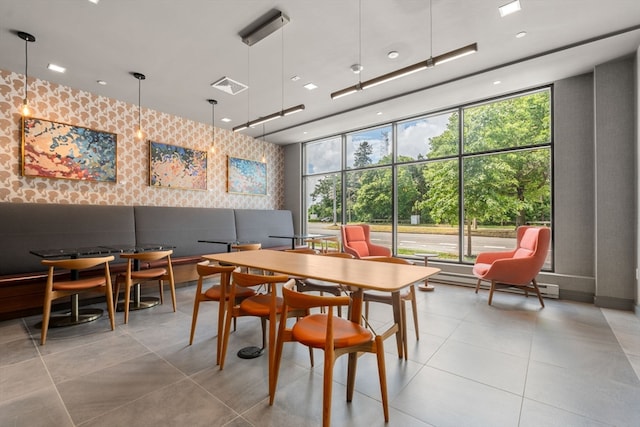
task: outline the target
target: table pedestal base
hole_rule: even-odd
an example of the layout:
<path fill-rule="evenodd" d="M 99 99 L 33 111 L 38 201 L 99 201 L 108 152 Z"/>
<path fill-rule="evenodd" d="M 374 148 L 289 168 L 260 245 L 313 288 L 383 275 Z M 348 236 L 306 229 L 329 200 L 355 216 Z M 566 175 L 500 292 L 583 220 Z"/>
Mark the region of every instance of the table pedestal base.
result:
<path fill-rule="evenodd" d="M 264 354 L 264 348 L 262 348 L 254 346 L 251 346 L 243 348 L 242 349 L 238 351 L 237 356 L 244 359 L 251 359 L 259 357 Z"/>
<path fill-rule="evenodd" d="M 130 301 L 129 307 L 129 311 L 133 311 L 138 310 L 150 308 L 155 306 L 159 304 L 159 298 L 151 297 L 141 297 L 139 301 Z M 117 311 L 124 311 L 124 302 L 119 302 L 117 305 Z"/>
<path fill-rule="evenodd" d="M 62 315 L 51 316 L 49 322 L 49 328 L 65 327 L 94 321 L 103 315 L 103 309 L 89 309 L 79 309 L 77 313 L 69 312 Z M 34 326 L 39 329 L 42 327 L 42 322 L 40 322 Z"/>

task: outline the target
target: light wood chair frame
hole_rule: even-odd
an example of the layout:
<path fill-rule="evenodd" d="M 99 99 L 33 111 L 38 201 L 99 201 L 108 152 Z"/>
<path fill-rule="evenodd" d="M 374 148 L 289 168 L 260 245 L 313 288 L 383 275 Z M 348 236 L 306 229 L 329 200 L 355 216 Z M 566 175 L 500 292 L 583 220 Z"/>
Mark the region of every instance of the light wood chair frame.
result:
<path fill-rule="evenodd" d="M 133 253 L 126 253 L 120 254 L 121 258 L 127 259 L 127 268 L 126 272 L 116 276 L 115 294 L 117 298 L 113 299 L 117 302 L 121 280 L 125 283 L 123 312 L 124 310 L 124 323 L 127 324 L 129 319 L 129 311 L 131 289 L 134 283 L 140 283 L 157 280 L 159 285 L 160 303 L 164 304 L 164 281 L 169 281 L 173 310 L 176 313 L 176 300 L 175 283 L 171 257 L 173 250 L 165 250 L 163 251 L 149 251 Z M 167 267 L 161 267 L 137 270 L 133 268 L 135 261 L 142 262 L 150 262 L 157 261 L 164 258 L 167 258 Z"/>
<path fill-rule="evenodd" d="M 355 371 L 357 359 L 362 353 L 375 353 L 377 360 L 383 410 L 385 422 L 389 422 L 387 383 L 383 341 L 397 332 L 396 324 L 382 335 L 372 334 L 372 340 L 366 343 L 346 347 L 336 348 L 334 343 L 333 326 L 335 319 L 346 320 L 335 317 L 333 313 L 333 307 L 349 304 L 350 296 L 321 296 L 296 292 L 293 282 L 287 282 L 283 288 L 283 304 L 281 318 L 278 328 L 278 334 L 274 365 L 274 380 L 270 385 L 269 393 L 270 397 L 269 402 L 272 406 L 274 402 L 284 342 L 295 342 L 292 331 L 292 327 L 287 327 L 287 318 L 291 317 L 291 311 L 298 315 L 303 311 L 307 311 L 315 307 L 328 307 L 328 313 L 321 316 L 326 316 L 326 335 L 324 348 L 323 387 L 323 427 L 330 427 L 333 377 L 333 367 L 338 357 L 349 353 L 354 368 L 351 374 L 347 379 L 347 403 L 352 401 L 355 385 Z"/>
<path fill-rule="evenodd" d="M 109 266 L 109 262 L 114 261 L 114 256 L 101 257 L 79 258 L 56 260 L 42 260 L 41 263 L 48 268 L 48 272 L 43 307 L 43 313 L 41 329 L 41 346 L 46 343 L 50 317 L 52 301 L 66 296 L 70 296 L 83 291 L 93 290 L 104 287 L 108 313 L 110 320 L 111 330 L 115 330 L 115 317 L 111 278 Z M 54 281 L 54 270 L 58 268 L 77 271 L 84 270 L 101 265 L 104 264 L 104 275 L 84 278 Z"/>

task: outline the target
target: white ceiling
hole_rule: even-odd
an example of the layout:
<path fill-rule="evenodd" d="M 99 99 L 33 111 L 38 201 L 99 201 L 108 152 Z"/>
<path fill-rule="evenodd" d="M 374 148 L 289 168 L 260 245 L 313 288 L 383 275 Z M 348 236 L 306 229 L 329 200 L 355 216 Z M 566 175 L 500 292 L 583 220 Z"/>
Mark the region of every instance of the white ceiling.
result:
<path fill-rule="evenodd" d="M 27 31 L 38 39 L 29 45 L 29 75 L 78 89 L 136 104 L 138 100 L 138 82 L 129 72 L 140 72 L 148 77 L 142 83 L 142 106 L 204 123 L 211 123 L 211 108 L 207 98 L 217 99 L 215 126 L 228 129 L 254 119 L 302 103 L 306 106 L 305 111 L 242 132 L 278 144 L 299 142 L 532 87 L 592 70 L 594 65 L 634 53 L 640 45 L 640 0 L 521 0 L 522 11 L 501 19 L 497 8 L 509 0 L 432 0 L 433 29 L 430 24 L 429 0 L 361 0 L 361 14 L 358 0 L 101 0 L 96 6 L 87 0 L 4 0 L 0 1 L 0 69 L 24 73 L 24 43 L 14 32 Z M 360 78 L 364 81 L 477 41 L 478 53 L 333 101 L 329 94 L 359 82 L 349 66 L 360 61 L 364 67 Z M 242 42 L 238 33 L 274 8 L 283 12 L 291 19 L 287 25 L 250 48 Z M 250 89 L 234 96 L 210 87 L 213 82 L 225 76 L 249 85 Z M 50 62 L 67 67 L 66 74 L 53 73 L 45 68 Z M 319 88 L 309 92 L 302 86 L 313 81 Z M 401 53 L 396 60 L 386 58 L 391 49 Z M 529 33 L 523 39 L 514 37 L 520 30 Z M 106 80 L 107 86 L 97 85 L 97 80 Z M 289 78 L 296 74 L 301 79 L 295 82 Z M 223 116 L 233 120 L 223 124 Z"/>

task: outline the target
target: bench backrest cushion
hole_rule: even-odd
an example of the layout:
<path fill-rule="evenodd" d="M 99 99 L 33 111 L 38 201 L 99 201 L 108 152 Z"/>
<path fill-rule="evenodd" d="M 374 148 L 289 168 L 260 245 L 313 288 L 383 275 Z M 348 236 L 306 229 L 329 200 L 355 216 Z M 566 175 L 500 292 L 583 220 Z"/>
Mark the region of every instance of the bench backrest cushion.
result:
<path fill-rule="evenodd" d="M 198 243 L 198 240 L 237 240 L 233 209 L 212 208 L 169 207 L 135 206 L 135 232 L 137 244 L 151 244 L 155 243 L 171 245 L 175 246 L 173 256 L 176 257 L 221 252 L 227 251 L 225 246 L 205 243 Z"/>
<path fill-rule="evenodd" d="M 63 204 L 0 203 L 0 275 L 8 275 L 47 270 L 41 265 L 41 258 L 29 253 L 32 250 L 83 247 L 91 247 L 107 245 L 131 245 L 135 244 L 134 217 L 133 207 L 127 206 L 79 205 Z"/>
<path fill-rule="evenodd" d="M 290 245 L 290 240 L 276 239 L 268 237 L 271 235 L 292 235 L 294 231 L 292 213 L 288 210 L 268 210 L 246 209 L 235 209 L 235 218 L 238 236 L 238 241 L 255 241 L 261 243 L 263 248 L 280 247 Z"/>

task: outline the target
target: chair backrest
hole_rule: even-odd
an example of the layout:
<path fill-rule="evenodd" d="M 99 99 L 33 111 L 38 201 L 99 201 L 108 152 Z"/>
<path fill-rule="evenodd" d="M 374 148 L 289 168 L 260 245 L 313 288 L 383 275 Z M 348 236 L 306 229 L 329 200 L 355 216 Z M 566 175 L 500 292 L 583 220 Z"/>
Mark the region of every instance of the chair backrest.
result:
<path fill-rule="evenodd" d="M 244 244 L 236 244 L 232 245 L 232 249 L 236 251 L 241 251 L 260 250 L 261 248 L 261 243 L 246 243 Z"/>
<path fill-rule="evenodd" d="M 229 266 L 225 266 L 217 264 L 213 264 L 208 261 L 203 261 L 198 263 L 196 267 L 197 268 L 197 272 L 200 277 L 204 277 L 220 273 L 221 274 L 229 274 L 237 268 L 233 265 Z"/>
<path fill-rule="evenodd" d="M 517 248 L 512 258 L 532 258 L 532 269 L 534 268 L 539 271 L 542 267 L 546 259 L 550 243 L 550 229 L 545 227 L 520 226 L 517 231 Z"/>
<path fill-rule="evenodd" d="M 318 251 L 314 249 L 310 248 L 299 248 L 295 249 L 288 249 L 284 251 L 286 252 L 290 252 L 308 254 L 318 254 Z"/>
<path fill-rule="evenodd" d="M 269 285 L 271 284 L 288 282 L 289 278 L 287 275 L 260 275 L 248 273 L 244 273 L 239 271 L 234 271 L 232 274 L 232 284 L 243 287 L 250 287 L 257 286 L 265 284 Z"/>
<path fill-rule="evenodd" d="M 350 302 L 350 296 L 323 296 L 295 291 L 296 281 L 292 279 L 287 281 L 283 287 L 283 297 L 285 306 L 290 309 L 307 309 L 315 307 L 327 307 L 348 305 Z"/>
<path fill-rule="evenodd" d="M 162 251 L 147 251 L 132 253 L 126 253 L 120 254 L 120 258 L 131 259 L 135 259 L 141 261 L 155 261 L 166 257 L 170 259 L 170 257 L 173 253 L 173 250 L 164 250 Z"/>
<path fill-rule="evenodd" d="M 343 252 L 328 252 L 326 253 L 321 253 L 320 255 L 322 256 L 333 257 L 350 259 L 354 259 L 356 257 L 355 256 L 349 253 Z"/>
<path fill-rule="evenodd" d="M 369 231 L 368 225 L 364 224 L 358 225 L 343 225 L 341 228 L 343 244 L 345 252 L 351 253 L 359 258 L 369 256 L 368 237 L 368 233 L 365 234 L 365 229 Z"/>
<path fill-rule="evenodd" d="M 381 262 L 400 264 L 409 265 L 413 265 L 414 263 L 410 261 L 403 258 L 393 257 L 384 257 L 380 256 L 382 257 L 374 257 L 365 259 L 368 261 Z"/>
<path fill-rule="evenodd" d="M 45 259 L 41 261 L 42 265 L 52 268 L 59 268 L 71 270 L 82 270 L 94 267 L 104 263 L 106 263 L 108 268 L 108 263 L 114 260 L 114 256 L 107 256 L 103 257 L 78 258 L 68 259 L 53 260 Z"/>

